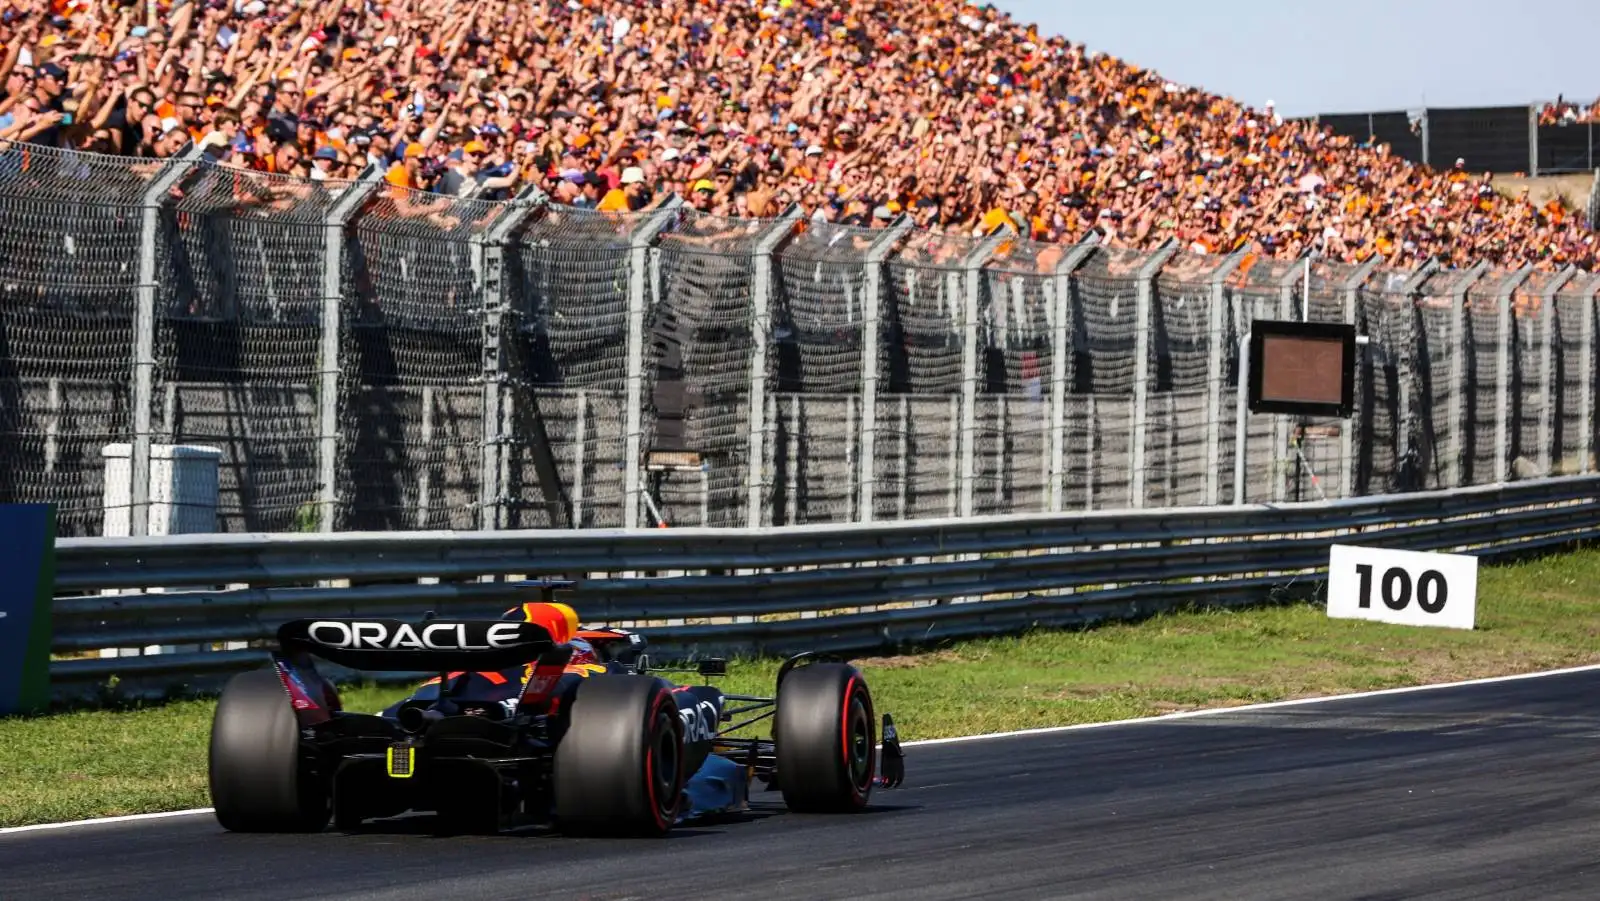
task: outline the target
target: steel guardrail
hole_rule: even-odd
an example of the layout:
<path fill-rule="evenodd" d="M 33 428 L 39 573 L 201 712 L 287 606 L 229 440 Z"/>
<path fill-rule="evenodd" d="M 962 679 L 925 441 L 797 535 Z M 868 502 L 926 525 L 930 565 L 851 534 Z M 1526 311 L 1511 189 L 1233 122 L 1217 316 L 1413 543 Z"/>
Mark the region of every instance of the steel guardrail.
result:
<path fill-rule="evenodd" d="M 1289 586 L 1315 586 L 1332 542 L 1355 542 L 1418 550 L 1455 550 L 1492 558 L 1600 538 L 1600 476 L 1575 476 L 1445 491 L 1306 503 L 1010 516 L 862 525 L 729 529 L 197 535 L 156 538 L 65 538 L 57 543 L 58 597 L 55 602 L 52 679 L 61 697 L 94 692 L 114 677 L 123 691 L 147 694 L 213 686 L 220 677 L 264 662 L 262 646 L 116 657 L 80 656 L 106 648 L 266 642 L 283 620 L 313 614 L 417 617 L 429 610 L 491 616 L 530 595 L 510 579 L 559 575 L 580 580 L 570 599 L 584 619 L 644 627 L 658 653 L 786 653 L 809 648 L 856 652 L 915 642 L 1140 616 L 1185 604 L 1256 604 Z"/>

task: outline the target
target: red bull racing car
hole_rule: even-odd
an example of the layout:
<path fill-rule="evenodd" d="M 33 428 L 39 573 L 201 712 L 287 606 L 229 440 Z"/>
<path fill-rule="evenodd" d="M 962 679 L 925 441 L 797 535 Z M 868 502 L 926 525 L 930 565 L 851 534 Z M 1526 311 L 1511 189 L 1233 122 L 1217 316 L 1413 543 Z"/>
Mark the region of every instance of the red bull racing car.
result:
<path fill-rule="evenodd" d="M 485 832 L 543 823 L 570 834 L 661 835 L 684 821 L 746 809 L 754 780 L 778 791 L 791 811 L 846 813 L 865 808 L 875 787 L 896 787 L 903 778 L 903 755 L 891 716 L 882 714 L 882 732 L 866 681 L 856 667 L 802 653 L 782 664 L 772 698 L 728 694 L 713 685 L 677 685 L 650 669 L 643 635 L 619 629 L 580 627 L 572 607 L 549 601 L 551 590 L 571 583 L 543 581 L 543 600 L 522 605 L 500 620 L 299 619 L 280 626 L 271 668 L 234 676 L 219 699 L 209 744 L 209 785 L 215 816 L 225 829 L 244 832 L 321 831 L 331 820 L 341 829 L 410 812 L 431 812 L 443 832 Z M 435 672 L 439 674 L 401 701 L 377 714 L 343 710 L 335 687 L 318 673 L 313 657 L 363 671 Z M 770 738 L 735 737 L 732 733 L 771 718 Z M 726 664 L 710 659 L 695 668 L 703 676 L 722 675 Z"/>

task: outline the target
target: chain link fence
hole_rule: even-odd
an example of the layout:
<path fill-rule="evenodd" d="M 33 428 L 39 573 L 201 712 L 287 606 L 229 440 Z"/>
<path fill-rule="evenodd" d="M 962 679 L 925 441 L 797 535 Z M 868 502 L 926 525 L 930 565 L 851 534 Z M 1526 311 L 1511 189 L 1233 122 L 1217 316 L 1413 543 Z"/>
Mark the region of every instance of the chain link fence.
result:
<path fill-rule="evenodd" d="M 55 503 L 61 536 L 99 535 L 108 521 L 111 533 L 126 530 L 129 513 L 127 492 L 105 482 L 108 449 L 121 444 L 123 476 L 133 431 L 132 388 L 141 254 L 146 251 L 145 194 L 163 166 L 160 162 L 81 155 L 13 143 L 0 153 L 0 503 Z"/>
<path fill-rule="evenodd" d="M 775 261 L 777 317 L 774 326 L 776 382 L 770 410 L 774 415 L 774 523 L 783 524 L 854 522 L 860 470 L 858 463 L 867 371 L 864 349 L 878 347 L 875 333 L 883 298 L 880 278 L 875 278 L 868 260 L 881 231 L 822 222 L 806 223 Z"/>
<path fill-rule="evenodd" d="M 451 198 L 387 184 L 375 193 L 351 230 L 347 341 L 340 415 L 339 529 L 359 530 L 478 529 L 483 430 L 483 304 L 479 289 L 481 263 L 476 242 L 507 206 L 501 203 Z"/>
<path fill-rule="evenodd" d="M 319 482 L 317 380 L 321 331 L 324 225 L 334 194 L 350 186 L 339 182 L 311 182 L 202 164 L 162 212 L 159 252 L 170 268 L 159 284 L 156 324 L 157 376 L 152 398 L 157 439 L 168 444 L 209 446 L 219 449 L 217 529 L 232 532 L 276 532 L 308 529 L 314 521 Z"/>
<path fill-rule="evenodd" d="M 512 528 L 621 527 L 626 499 L 625 468 L 628 339 L 633 237 L 646 215 L 547 206 L 519 232 L 513 232 L 506 333 L 511 351 L 505 364 L 511 396 L 506 400 L 501 437 L 507 452 L 509 481 L 501 487 Z"/>
<path fill-rule="evenodd" d="M 974 512 L 980 515 L 1050 511 L 1054 424 L 1050 407 L 1057 355 L 1054 351 L 1058 316 L 1067 311 L 1057 292 L 1065 285 L 1059 274 L 1067 248 L 1021 239 L 1004 241 L 985 265 L 979 316 L 979 394 L 976 402 L 975 493 Z"/>
<path fill-rule="evenodd" d="M 1598 277 L 1580 272 L 1415 269 L 1231 255 L 1039 244 L 1005 231 L 988 237 L 928 234 L 902 219 L 877 230 L 785 216 L 754 221 L 713 217 L 674 204 L 624 214 L 558 206 L 534 195 L 497 203 L 398 189 L 372 170 L 355 182 L 310 182 L 214 165 L 197 156 L 137 161 L 10 144 L 0 156 L 0 503 L 56 502 L 62 535 L 229 531 L 610 528 L 632 525 L 769 525 L 1302 500 L 1451 487 L 1594 470 Z M 1358 349 L 1355 414 L 1348 420 L 1245 416 L 1244 484 L 1235 486 L 1241 342 L 1257 318 L 1353 322 L 1367 341 Z M 184 482 L 190 459 L 215 460 L 215 485 Z"/>
<path fill-rule="evenodd" d="M 651 352 L 647 361 L 659 413 L 678 413 L 677 429 L 664 431 L 658 417 L 656 437 L 659 446 L 685 453 L 684 462 L 652 473 L 653 493 L 665 520 L 669 524 L 739 527 L 749 524 L 751 488 L 760 491 L 764 508 L 774 495 L 772 483 L 762 481 L 774 468 L 768 460 L 751 461 L 751 432 L 760 434 L 764 456 L 775 445 L 776 425 L 766 397 L 753 396 L 768 387 L 774 367 L 769 348 L 773 318 L 770 269 L 763 275 L 757 260 L 757 247 L 781 225 L 774 220 L 724 218 L 685 209 L 660 234 L 656 248 Z M 756 328 L 758 317 L 768 324 L 765 335 Z M 771 524 L 770 510 L 764 510 L 763 523 Z"/>
<path fill-rule="evenodd" d="M 968 372 L 964 342 L 967 320 L 967 262 L 983 243 L 977 239 L 919 233 L 911 236 L 887 261 L 888 384 L 885 398 L 895 407 L 885 427 L 880 429 L 877 488 L 894 497 L 884 519 L 907 519 L 958 515 L 960 508 L 963 385 L 977 376 Z"/>

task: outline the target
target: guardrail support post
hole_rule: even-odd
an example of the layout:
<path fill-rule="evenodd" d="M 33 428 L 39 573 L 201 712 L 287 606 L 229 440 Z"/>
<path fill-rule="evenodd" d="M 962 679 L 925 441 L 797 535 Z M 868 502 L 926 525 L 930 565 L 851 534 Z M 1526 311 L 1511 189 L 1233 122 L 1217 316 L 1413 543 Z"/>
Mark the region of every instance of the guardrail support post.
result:
<path fill-rule="evenodd" d="M 1223 413 L 1223 388 L 1225 380 L 1224 366 L 1227 355 L 1227 292 L 1226 281 L 1244 261 L 1246 254 L 1241 251 L 1228 256 L 1209 276 L 1206 453 L 1206 478 L 1204 502 L 1207 506 L 1217 505 L 1220 499 L 1221 465 L 1221 428 Z"/>
<path fill-rule="evenodd" d="M 1048 510 L 1053 513 L 1060 512 L 1065 508 L 1066 453 L 1066 405 L 1073 364 L 1073 332 L 1071 328 L 1073 276 L 1090 257 L 1100 244 L 1098 232 L 1090 231 L 1085 240 L 1067 251 L 1052 276 L 1053 302 L 1051 345 L 1052 361 L 1050 415 Z"/>
<path fill-rule="evenodd" d="M 623 528 L 638 528 L 644 489 L 643 474 L 644 339 L 649 305 L 649 279 L 651 252 L 656 237 L 678 214 L 682 199 L 675 195 L 667 198 L 657 210 L 636 227 L 630 238 L 628 314 L 626 357 L 624 479 Z"/>
<path fill-rule="evenodd" d="M 867 251 L 864 262 L 865 272 L 861 344 L 862 361 L 861 384 L 861 422 L 858 469 L 859 496 L 857 521 L 864 523 L 874 522 L 875 517 L 876 473 L 876 448 L 881 357 L 886 339 L 882 330 L 882 297 L 885 260 L 903 234 L 915 224 L 909 215 L 902 213 L 876 238 Z"/>
<path fill-rule="evenodd" d="M 772 337 L 772 254 L 791 233 L 803 214 L 799 205 L 791 205 L 755 244 L 752 262 L 752 342 L 748 406 L 748 457 L 746 526 L 751 529 L 763 526 L 766 481 L 765 432 L 773 424 L 767 420 L 766 387 L 769 348 Z"/>
<path fill-rule="evenodd" d="M 347 228 L 366 199 L 381 181 L 383 171 L 374 165 L 369 165 L 356 182 L 349 184 L 329 208 L 324 220 L 324 245 L 322 275 L 319 390 L 317 395 L 319 412 L 319 532 L 334 532 L 338 498 L 339 380 L 341 372 L 342 319 L 344 254 Z"/>
<path fill-rule="evenodd" d="M 1247 467 L 1249 414 L 1248 405 L 1248 373 L 1250 362 L 1251 329 L 1247 326 L 1240 329 L 1237 338 L 1238 377 L 1235 386 L 1235 431 L 1234 454 L 1233 506 L 1241 506 L 1246 502 L 1248 472 Z"/>
<path fill-rule="evenodd" d="M 517 227 L 545 203 L 544 193 L 530 186 L 505 206 L 489 227 L 472 238 L 472 252 L 483 313 L 482 338 L 482 414 L 480 455 L 479 530 L 500 530 L 505 524 L 505 487 L 501 480 L 505 447 L 503 397 L 507 376 L 503 367 L 505 314 L 511 303 L 507 264 L 508 240 Z"/>
<path fill-rule="evenodd" d="M 132 365 L 132 436 L 129 495 L 129 536 L 148 536 L 151 482 L 153 392 L 157 362 L 155 354 L 156 304 L 160 283 L 157 273 L 161 209 L 171 190 L 187 176 L 201 157 L 202 149 L 191 144 L 182 155 L 169 160 L 149 183 L 141 196 L 141 215 L 138 280 L 135 295 L 134 342 Z"/>
<path fill-rule="evenodd" d="M 1510 456 L 1510 420 L 1509 416 L 1512 342 L 1512 320 L 1511 299 L 1516 289 L 1527 280 L 1533 271 L 1531 265 L 1518 270 L 1505 279 L 1497 293 L 1498 331 L 1496 417 L 1496 448 L 1495 477 L 1497 483 L 1505 483 L 1509 479 Z"/>
<path fill-rule="evenodd" d="M 1360 289 L 1370 277 L 1381 261 L 1381 257 L 1373 256 L 1360 266 L 1340 287 L 1344 300 L 1344 315 L 1346 323 L 1359 324 L 1358 313 Z M 1355 455 L 1354 426 L 1358 412 L 1352 412 L 1352 419 L 1341 423 L 1341 492 L 1343 497 L 1350 497 L 1354 491 L 1353 480 Z M 1359 362 L 1360 355 L 1368 352 L 1358 346 L 1358 362 L 1356 368 L 1358 383 L 1355 395 L 1358 404 L 1361 396 L 1359 381 L 1363 368 Z"/>
<path fill-rule="evenodd" d="M 1541 399 L 1539 429 L 1539 450 L 1538 463 L 1541 476 L 1546 477 L 1552 475 L 1553 462 L 1560 452 L 1554 446 L 1554 402 L 1556 381 L 1560 376 L 1555 367 L 1554 343 L 1557 320 L 1555 308 L 1556 295 L 1577 273 L 1576 268 L 1569 266 L 1557 274 L 1540 294 L 1541 354 Z"/>
<path fill-rule="evenodd" d="M 1595 349 L 1596 306 L 1600 301 L 1600 277 L 1596 277 L 1582 294 L 1580 367 L 1581 381 L 1580 393 L 1581 421 L 1579 472 L 1586 474 L 1593 472 L 1592 455 L 1594 451 L 1596 362 Z M 1600 184 L 1600 170 L 1597 170 L 1597 184 Z"/>
<path fill-rule="evenodd" d="M 1488 262 L 1480 262 L 1471 268 L 1452 292 L 1450 335 L 1448 347 L 1450 395 L 1447 406 L 1447 417 L 1451 429 L 1446 461 L 1445 480 L 1448 487 L 1461 487 L 1466 449 L 1465 444 L 1466 423 L 1465 416 L 1468 381 L 1466 375 L 1466 309 L 1467 295 L 1471 287 L 1479 281 L 1488 269 Z"/>
<path fill-rule="evenodd" d="M 957 515 L 964 517 L 973 516 L 976 473 L 976 405 L 979 374 L 979 318 L 981 314 L 979 299 L 983 287 L 982 272 L 984 266 L 1002 243 L 1015 238 L 1016 234 L 1011 225 L 1004 225 L 984 240 L 960 263 L 963 274 L 963 377 L 959 411 L 959 497 Z"/>
<path fill-rule="evenodd" d="M 1137 275 L 1135 319 L 1134 392 L 1130 444 L 1129 506 L 1136 509 L 1146 505 L 1146 479 L 1149 401 L 1149 384 L 1151 372 L 1151 337 L 1156 279 L 1161 269 L 1179 249 L 1175 239 L 1169 239 L 1140 269 Z"/>

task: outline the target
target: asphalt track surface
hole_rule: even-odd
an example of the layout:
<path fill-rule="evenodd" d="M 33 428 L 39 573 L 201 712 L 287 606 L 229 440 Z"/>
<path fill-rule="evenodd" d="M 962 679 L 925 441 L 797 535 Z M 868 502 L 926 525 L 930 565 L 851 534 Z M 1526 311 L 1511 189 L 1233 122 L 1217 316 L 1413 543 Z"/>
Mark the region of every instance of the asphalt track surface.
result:
<path fill-rule="evenodd" d="M 786 814 L 777 795 L 757 794 L 759 809 L 741 822 L 681 829 L 665 840 L 575 840 L 540 833 L 490 837 L 435 837 L 403 821 L 385 831 L 311 836 L 254 836 L 223 833 L 209 814 L 0 835 L 0 899 L 407 899 L 516 899 L 733 898 L 750 900 L 851 898 L 1338 899 L 1431 899 L 1596 898 L 1600 890 L 1600 672 L 1588 672 L 1200 717 L 908 748 L 908 785 L 876 796 L 874 810 L 845 818 Z"/>

